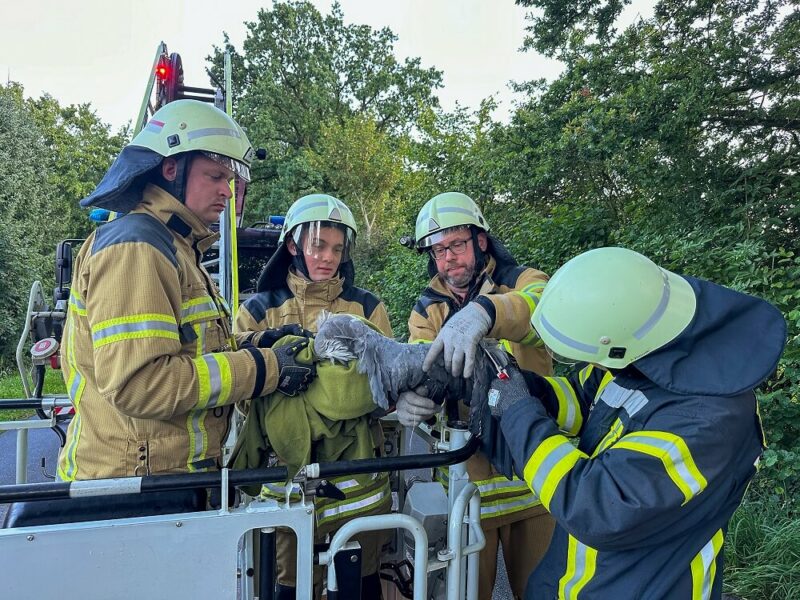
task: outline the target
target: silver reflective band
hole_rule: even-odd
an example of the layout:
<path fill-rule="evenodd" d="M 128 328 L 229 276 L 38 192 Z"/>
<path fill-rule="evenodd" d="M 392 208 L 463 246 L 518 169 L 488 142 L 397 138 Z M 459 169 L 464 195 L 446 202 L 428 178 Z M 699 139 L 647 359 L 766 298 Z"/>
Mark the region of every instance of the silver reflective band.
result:
<path fill-rule="evenodd" d="M 640 340 L 655 326 L 665 313 L 669 302 L 670 294 L 670 285 L 667 275 L 662 271 L 662 275 L 664 284 L 660 301 L 653 313 L 643 325 L 633 334 L 636 339 Z"/>
<path fill-rule="evenodd" d="M 242 137 L 237 130 L 229 128 L 219 127 L 215 128 L 203 128 L 187 132 L 188 141 L 203 137 L 212 136 L 224 136 L 233 137 L 239 139 Z"/>
<path fill-rule="evenodd" d="M 594 346 L 580 342 L 569 337 L 559 331 L 542 315 L 541 320 L 542 324 L 548 333 L 550 333 L 554 338 L 568 346 L 577 350 L 593 354 L 597 354 L 599 349 L 597 346 Z"/>
<path fill-rule="evenodd" d="M 70 483 L 69 490 L 69 496 L 73 498 L 132 493 L 140 494 L 141 488 L 141 477 L 126 477 L 124 478 L 114 478 L 98 480 L 90 480 L 74 481 Z"/>

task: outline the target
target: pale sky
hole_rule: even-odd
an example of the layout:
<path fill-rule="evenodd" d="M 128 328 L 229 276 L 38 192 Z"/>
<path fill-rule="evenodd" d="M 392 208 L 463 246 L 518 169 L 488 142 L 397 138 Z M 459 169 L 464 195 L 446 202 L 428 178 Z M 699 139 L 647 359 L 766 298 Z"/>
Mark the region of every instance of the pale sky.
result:
<path fill-rule="evenodd" d="M 225 30 L 239 50 L 246 33 L 244 21 L 254 21 L 259 8 L 272 6 L 270 0 L 136 0 L 3 0 L 0 4 L 0 77 L 24 84 L 26 97 L 48 92 L 64 104 L 90 102 L 102 119 L 117 128 L 136 116 L 158 43 L 165 40 L 170 51 L 182 54 L 186 85 L 208 86 L 205 58 L 216 44 L 221 46 Z M 451 111 L 456 102 L 476 109 L 482 99 L 493 94 L 502 104 L 495 116 L 504 120 L 512 107 L 513 96 L 507 85 L 510 80 L 523 81 L 544 77 L 551 79 L 559 75 L 560 64 L 530 52 L 519 52 L 525 33 L 525 10 L 510 0 L 341 0 L 346 23 L 365 23 L 376 29 L 388 25 L 399 38 L 394 47 L 397 57 L 420 56 L 424 67 L 434 66 L 444 72 L 444 88 L 437 92 L 443 107 Z M 622 20 L 651 16 L 653 0 L 634 0 Z M 329 12 L 330 0 L 311 0 L 323 12 Z"/>

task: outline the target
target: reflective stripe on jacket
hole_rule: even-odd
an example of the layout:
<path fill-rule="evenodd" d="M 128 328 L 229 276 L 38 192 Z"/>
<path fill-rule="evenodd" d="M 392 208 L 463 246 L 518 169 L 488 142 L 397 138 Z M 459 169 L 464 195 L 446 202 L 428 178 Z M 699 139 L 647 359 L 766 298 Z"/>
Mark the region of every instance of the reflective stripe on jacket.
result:
<path fill-rule="evenodd" d="M 270 350 L 234 351 L 236 342 L 231 333 L 229 312 L 204 268 L 199 263 L 199 257 L 217 238 L 192 212 L 159 187 L 147 185 L 141 202 L 133 212 L 103 225 L 90 235 L 76 258 L 62 349 L 63 373 L 76 414 L 68 429 L 66 446 L 60 452 L 58 474 L 62 480 L 88 479 L 170 472 L 200 471 L 217 468 L 233 403 L 275 390 L 277 362 Z"/>
<path fill-rule="evenodd" d="M 438 275 L 432 279 L 415 306 L 409 318 L 409 342 L 431 342 L 452 314 L 477 295 L 483 295 L 491 300 L 496 310 L 496 323 L 489 336 L 499 336 L 503 344 L 514 356 L 523 368 L 544 375 L 552 374 L 552 361 L 530 325 L 530 318 L 548 279 L 546 273 L 522 266 L 499 265 L 491 255 L 481 283 L 463 303 L 457 299 Z M 494 469 L 483 454 L 475 454 L 466 463 L 471 482 L 479 486 L 481 497 L 481 517 L 485 527 L 496 527 L 526 518 L 532 514 L 531 508 L 541 504 L 525 483 L 518 480 L 510 481 Z M 442 468 L 436 478 L 446 484 L 448 470 Z M 460 403 L 459 408 L 463 419 L 468 419 L 468 409 Z"/>
<path fill-rule="evenodd" d="M 704 600 L 721 598 L 722 544 L 727 523 L 740 501 L 763 447 L 753 392 L 730 397 L 679 396 L 641 377 L 615 377 L 590 365 L 571 378 L 528 379 L 531 392 L 543 402 L 518 402 L 504 415 L 500 425 L 522 476 L 558 522 L 550 549 L 531 579 L 525 597 L 551 599 L 601 599 L 618 597 Z M 577 447 L 564 433 L 581 435 Z"/>
<path fill-rule="evenodd" d="M 314 501 L 317 523 L 316 533 L 318 537 L 336 529 L 343 523 L 355 517 L 376 514 L 384 514 L 390 512 L 392 499 L 387 473 L 375 473 L 363 475 L 335 477 L 327 480 L 345 494 L 345 498 L 341 500 L 330 498 L 315 497 Z M 264 484 L 261 494 L 262 497 L 285 501 L 287 487 L 280 484 Z M 302 498 L 298 484 L 293 484 L 289 499 L 294 503 Z"/>

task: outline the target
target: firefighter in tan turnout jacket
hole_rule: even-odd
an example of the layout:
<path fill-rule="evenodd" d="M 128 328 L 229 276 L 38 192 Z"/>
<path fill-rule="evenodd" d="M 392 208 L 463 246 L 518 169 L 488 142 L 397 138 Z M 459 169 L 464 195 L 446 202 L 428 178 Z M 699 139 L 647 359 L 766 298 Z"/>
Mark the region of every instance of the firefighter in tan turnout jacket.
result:
<path fill-rule="evenodd" d="M 76 259 L 62 350 L 62 361 L 68 392 L 76 411 L 59 458 L 58 475 L 63 480 L 87 479 L 212 470 L 220 467 L 221 446 L 227 434 L 232 406 L 238 401 L 274 392 L 281 380 L 281 391 L 291 394 L 307 387 L 314 373 L 313 366 L 299 365 L 293 357 L 300 348 L 274 351 L 252 347 L 237 350 L 237 341 L 231 332 L 230 313 L 199 259 L 218 237 L 207 226 L 216 221 L 231 196 L 230 184 L 235 175 L 247 181 L 252 148 L 243 130 L 223 112 L 199 101 L 179 100 L 160 109 L 118 157 L 94 193 L 82 201 L 82 206 L 94 205 L 127 214 L 100 226 L 84 243 Z"/>
<path fill-rule="evenodd" d="M 303 334 L 302 329 L 316 333 L 318 317 L 322 311 L 351 314 L 369 319 L 385 336 L 392 337 L 392 331 L 385 305 L 373 294 L 353 285 L 354 272 L 351 254 L 357 230 L 352 213 L 341 200 L 325 194 L 312 194 L 299 199 L 289 208 L 279 242 L 281 246 L 270 260 L 259 278 L 257 293 L 243 304 L 236 318 L 236 332 L 261 332 L 260 345 L 265 346 L 288 334 Z M 333 478 L 329 481 L 346 496 L 340 500 L 327 498 L 316 503 L 318 542 L 323 542 L 326 534 L 331 534 L 352 518 L 390 512 L 391 496 L 387 473 Z M 369 532 L 354 537 L 362 546 L 362 600 L 375 600 L 381 597 L 379 571 L 381 547 L 386 536 L 383 532 Z M 296 537 L 279 529 L 277 536 L 277 600 L 295 598 L 296 578 Z M 372 425 L 373 454 L 359 458 L 373 458 L 383 443 L 379 424 Z M 270 484 L 263 487 L 262 495 L 281 499 L 285 498 L 285 488 Z M 321 592 L 322 570 L 318 566 L 315 570 L 315 587 L 317 595 Z"/>
<path fill-rule="evenodd" d="M 552 375 L 552 362 L 529 321 L 548 278 L 544 272 L 518 265 L 497 239 L 488 235 L 489 227 L 475 202 L 463 193 L 449 192 L 434 197 L 423 206 L 417 218 L 416 235 L 418 249 L 430 253 L 428 269 L 432 279 L 409 316 L 409 341 L 433 344 L 426 358 L 426 367 L 438 353 L 443 352 L 446 367 L 455 375 L 470 376 L 473 358 L 466 353 L 470 346 L 452 335 L 451 329 L 476 340 L 485 336 L 499 340 L 524 368 L 543 375 Z M 497 472 L 483 454 L 476 454 L 466 462 L 470 480 L 479 486 L 481 497 L 481 522 L 487 541 L 479 562 L 479 599 L 491 600 L 496 575 L 498 546 L 502 545 L 511 588 L 516 598 L 522 598 L 528 577 L 547 549 L 555 523 L 525 483 L 517 478 L 511 481 Z M 414 426 L 434 415 L 439 408 L 419 390 L 400 395 L 397 406 L 399 420 L 405 425 Z M 437 477 L 446 485 L 448 472 L 444 469 L 437 472 Z M 466 421 L 467 409 L 461 404 L 462 416 Z"/>

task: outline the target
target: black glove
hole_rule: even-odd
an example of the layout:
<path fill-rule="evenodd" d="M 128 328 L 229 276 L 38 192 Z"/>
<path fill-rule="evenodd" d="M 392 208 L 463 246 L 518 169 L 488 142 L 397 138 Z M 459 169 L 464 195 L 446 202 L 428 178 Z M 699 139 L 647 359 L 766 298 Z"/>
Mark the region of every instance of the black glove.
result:
<path fill-rule="evenodd" d="M 472 423 L 470 428 L 473 433 L 479 436 L 480 442 L 480 448 L 498 472 L 511 480 L 515 474 L 512 454 L 501 429 L 499 419 L 493 416 L 487 410 L 483 415 L 476 432 L 476 424 Z"/>
<path fill-rule="evenodd" d="M 309 343 L 308 337 L 273 349 L 278 363 L 278 380 L 277 391 L 289 396 L 293 396 L 300 392 L 305 391 L 316 376 L 316 368 L 313 362 L 306 363 L 297 361 L 297 354 L 307 347 Z"/>
<path fill-rule="evenodd" d="M 308 338 L 313 338 L 313 333 L 303 328 L 298 324 L 294 323 L 285 325 L 272 329 L 267 329 L 254 335 L 253 338 L 258 338 L 257 347 L 262 348 L 272 348 L 275 342 L 287 335 L 291 335 Z"/>
<path fill-rule="evenodd" d="M 481 450 L 497 470 L 511 480 L 514 474 L 514 468 L 512 456 L 501 429 L 500 422 L 502 415 L 510 406 L 531 396 L 525 379 L 518 367 L 510 363 L 504 366 L 509 379 L 502 380 L 497 377 L 497 372 L 488 360 L 482 368 L 476 370 L 471 391 L 467 398 L 470 409 L 469 428 L 472 433 L 479 438 Z"/>

